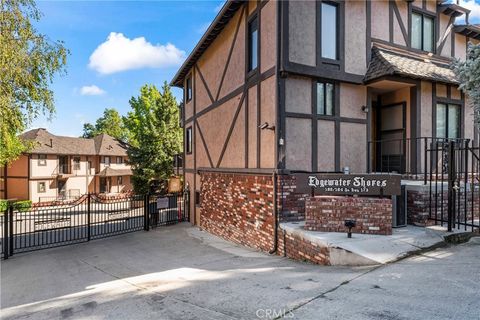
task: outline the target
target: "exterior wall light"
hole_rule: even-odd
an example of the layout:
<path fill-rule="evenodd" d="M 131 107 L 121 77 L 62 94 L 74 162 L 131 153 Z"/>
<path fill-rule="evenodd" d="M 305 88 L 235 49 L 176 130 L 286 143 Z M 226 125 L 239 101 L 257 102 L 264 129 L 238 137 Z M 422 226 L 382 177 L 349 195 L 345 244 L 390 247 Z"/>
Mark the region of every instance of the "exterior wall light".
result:
<path fill-rule="evenodd" d="M 370 112 L 369 111 L 369 107 L 364 105 L 361 107 L 361 110 L 366 113 Z"/>

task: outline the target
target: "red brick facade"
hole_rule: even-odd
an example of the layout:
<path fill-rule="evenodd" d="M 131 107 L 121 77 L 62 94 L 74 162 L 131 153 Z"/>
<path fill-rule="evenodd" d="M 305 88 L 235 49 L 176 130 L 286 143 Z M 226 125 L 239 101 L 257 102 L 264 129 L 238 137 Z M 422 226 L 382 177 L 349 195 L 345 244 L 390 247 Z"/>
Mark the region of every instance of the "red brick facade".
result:
<path fill-rule="evenodd" d="M 277 191 L 278 197 L 279 218 L 281 222 L 292 221 L 303 221 L 305 218 L 305 199 L 311 195 L 307 194 L 297 193 L 296 190 L 296 180 L 295 176 L 291 175 L 279 175 L 277 185 L 278 193 Z"/>
<path fill-rule="evenodd" d="M 352 229 L 352 233 L 362 233 L 388 235 L 392 235 L 392 200 L 387 198 L 352 197 L 334 196 L 317 196 L 306 199 L 306 210 L 305 229 L 313 231 L 334 232 L 346 232 L 347 228 L 344 225 L 345 220 L 350 219 L 356 220 L 356 227 Z"/>
<path fill-rule="evenodd" d="M 201 172 L 201 206 L 200 227 L 213 234 L 237 243 L 264 251 L 270 251 L 274 245 L 274 238 L 273 177 L 269 175 L 253 175 L 236 173 Z"/>
<path fill-rule="evenodd" d="M 329 248 L 325 246 L 321 246 L 318 244 L 314 243 L 295 234 L 289 233 L 284 230 L 279 230 L 278 237 L 278 243 L 277 254 L 283 256 L 296 260 L 309 262 L 321 265 L 330 265 L 330 255 Z"/>

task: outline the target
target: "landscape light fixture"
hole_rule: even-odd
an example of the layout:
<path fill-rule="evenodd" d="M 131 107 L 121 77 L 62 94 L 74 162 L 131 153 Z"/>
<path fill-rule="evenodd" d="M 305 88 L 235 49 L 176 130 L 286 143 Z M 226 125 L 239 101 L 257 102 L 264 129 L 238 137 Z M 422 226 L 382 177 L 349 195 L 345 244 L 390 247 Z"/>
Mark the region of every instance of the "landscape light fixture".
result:
<path fill-rule="evenodd" d="M 344 224 L 348 229 L 347 236 L 348 238 L 352 238 L 352 234 L 351 230 L 356 226 L 356 220 L 345 220 L 345 224 Z"/>
<path fill-rule="evenodd" d="M 274 131 L 275 130 L 275 126 L 270 126 L 268 122 L 266 122 L 258 126 L 261 130 L 265 130 L 265 129 Z"/>

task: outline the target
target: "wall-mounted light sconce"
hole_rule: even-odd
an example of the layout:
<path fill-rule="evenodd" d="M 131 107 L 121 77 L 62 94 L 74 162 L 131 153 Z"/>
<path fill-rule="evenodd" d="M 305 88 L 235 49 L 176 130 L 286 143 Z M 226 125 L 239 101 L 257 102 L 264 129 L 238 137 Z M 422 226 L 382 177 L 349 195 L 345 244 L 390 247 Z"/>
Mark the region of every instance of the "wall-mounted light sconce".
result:
<path fill-rule="evenodd" d="M 268 122 L 266 122 L 262 124 L 258 127 L 262 130 L 270 130 L 274 131 L 275 130 L 275 126 L 270 126 Z"/>
<path fill-rule="evenodd" d="M 369 111 L 369 107 L 364 105 L 361 107 L 361 110 L 366 113 L 370 112 Z"/>

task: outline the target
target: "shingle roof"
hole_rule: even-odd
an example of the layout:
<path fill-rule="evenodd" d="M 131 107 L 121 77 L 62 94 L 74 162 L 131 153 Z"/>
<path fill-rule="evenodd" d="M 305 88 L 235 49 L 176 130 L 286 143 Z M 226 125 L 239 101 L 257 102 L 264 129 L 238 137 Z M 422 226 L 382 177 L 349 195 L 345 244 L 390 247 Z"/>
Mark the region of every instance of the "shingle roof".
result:
<path fill-rule="evenodd" d="M 77 155 L 101 155 L 126 156 L 127 145 L 120 141 L 106 134 L 99 135 L 91 139 L 70 137 L 53 135 L 45 129 L 41 128 L 30 130 L 20 135 L 20 137 L 24 140 L 36 142 L 33 148 L 29 153 L 42 154 L 54 154 Z"/>
<path fill-rule="evenodd" d="M 445 83 L 458 84 L 458 81 L 453 71 L 451 70 L 447 61 L 434 60 L 427 56 L 423 57 L 411 54 L 407 55 L 397 51 L 387 48 L 382 48 L 375 46 L 372 49 L 372 57 L 368 69 L 364 78 L 364 82 L 370 82 L 381 77 L 394 75 L 417 79 L 441 82 Z"/>

